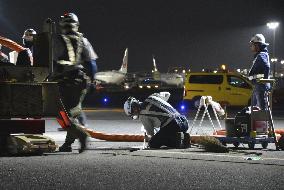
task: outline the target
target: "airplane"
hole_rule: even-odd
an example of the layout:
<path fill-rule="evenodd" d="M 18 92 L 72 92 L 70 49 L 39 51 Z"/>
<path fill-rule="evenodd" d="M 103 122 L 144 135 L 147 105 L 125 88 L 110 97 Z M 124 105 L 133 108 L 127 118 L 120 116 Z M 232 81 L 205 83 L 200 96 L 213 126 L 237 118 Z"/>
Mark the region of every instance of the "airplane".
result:
<path fill-rule="evenodd" d="M 153 55 L 153 66 L 152 75 L 154 79 L 155 80 L 159 80 L 167 84 L 167 85 L 179 87 L 183 87 L 184 80 L 182 75 L 175 73 L 160 73 L 157 68 L 155 58 Z"/>
<path fill-rule="evenodd" d="M 99 84 L 114 84 L 118 85 L 122 84 L 125 79 L 127 71 L 128 61 L 128 48 L 126 48 L 124 55 L 122 64 L 120 69 L 118 70 L 107 71 L 97 72 L 95 75 L 95 81 Z"/>

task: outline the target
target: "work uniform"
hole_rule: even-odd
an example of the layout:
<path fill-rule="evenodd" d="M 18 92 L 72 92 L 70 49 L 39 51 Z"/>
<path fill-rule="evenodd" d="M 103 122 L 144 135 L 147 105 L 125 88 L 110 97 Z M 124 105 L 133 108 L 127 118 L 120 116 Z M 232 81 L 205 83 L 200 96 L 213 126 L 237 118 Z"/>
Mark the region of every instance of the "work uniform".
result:
<path fill-rule="evenodd" d="M 79 138 L 80 142 L 86 140 L 87 133 L 80 127 L 79 122 L 77 118 L 82 114 L 82 102 L 87 92 L 87 90 L 91 80 L 93 80 L 96 69 L 96 64 L 95 60 L 98 58 L 91 45 L 87 39 L 83 37 L 82 33 L 73 32 L 67 35 L 60 35 L 56 38 L 55 43 L 55 47 L 54 56 L 55 60 L 54 69 L 54 75 L 51 77 L 53 81 L 57 81 L 59 86 L 60 95 L 64 106 L 71 120 L 71 126 L 66 128 L 67 132 L 66 139 L 64 145 L 69 147 L 74 142 L 76 138 Z"/>
<path fill-rule="evenodd" d="M 17 66 L 32 66 L 33 64 L 33 60 L 32 47 L 31 49 L 29 48 L 25 48 L 25 49 L 19 52 L 18 55 L 16 63 Z"/>
<path fill-rule="evenodd" d="M 252 81 L 254 87 L 252 99 L 252 106 L 257 106 L 262 109 L 262 110 L 267 108 L 267 99 L 266 92 L 270 90 L 270 84 L 268 83 L 266 84 L 258 83 L 256 79 L 257 78 L 269 79 L 270 66 L 269 55 L 266 46 L 260 46 L 262 47 L 260 52 L 256 53 L 254 56 L 253 64 L 249 72 L 249 76 L 253 78 Z"/>
<path fill-rule="evenodd" d="M 168 147 L 176 147 L 177 143 L 176 137 L 178 132 L 182 132 L 185 133 L 188 129 L 188 122 L 185 116 L 182 115 L 170 105 L 167 101 L 169 97 L 169 93 L 155 93 L 147 98 L 141 105 L 141 112 L 140 110 L 139 118 L 142 123 L 147 134 L 152 136 L 148 144 L 150 148 L 159 148 L 164 145 Z M 155 133 L 158 128 L 160 130 Z"/>

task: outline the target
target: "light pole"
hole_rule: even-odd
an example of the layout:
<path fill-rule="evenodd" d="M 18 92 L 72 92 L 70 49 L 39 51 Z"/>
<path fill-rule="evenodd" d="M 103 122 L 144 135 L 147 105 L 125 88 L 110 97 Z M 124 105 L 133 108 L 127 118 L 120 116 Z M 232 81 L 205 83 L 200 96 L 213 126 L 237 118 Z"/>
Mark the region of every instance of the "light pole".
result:
<path fill-rule="evenodd" d="M 276 64 L 278 60 L 276 59 L 278 58 L 271 58 L 271 62 L 273 63 L 273 76 L 275 79 L 276 71 L 275 73 L 276 69 Z"/>
<path fill-rule="evenodd" d="M 279 22 L 269 22 L 268 24 L 267 22 L 267 27 L 272 30 L 273 30 L 273 43 L 272 58 L 276 59 L 275 58 L 275 38 L 276 30 L 279 25 Z M 275 79 L 276 67 L 277 58 L 275 62 L 274 60 L 273 69 L 273 76 Z"/>

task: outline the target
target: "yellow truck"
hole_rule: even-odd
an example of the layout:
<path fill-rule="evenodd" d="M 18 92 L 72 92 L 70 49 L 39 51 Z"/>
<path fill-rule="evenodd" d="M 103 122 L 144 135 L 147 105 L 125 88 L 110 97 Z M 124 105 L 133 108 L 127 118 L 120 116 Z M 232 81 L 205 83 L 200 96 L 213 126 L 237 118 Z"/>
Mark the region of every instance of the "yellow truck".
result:
<path fill-rule="evenodd" d="M 231 106 L 246 106 L 250 104 L 252 91 L 253 88 L 251 83 L 246 78 L 241 75 L 237 73 L 231 72 L 219 72 L 215 73 L 211 72 L 191 72 L 187 74 L 185 82 L 185 86 L 184 101 L 188 101 L 194 104 L 195 107 L 198 107 L 199 103 L 200 96 L 212 96 L 213 100 L 218 102 L 222 105 Z"/>

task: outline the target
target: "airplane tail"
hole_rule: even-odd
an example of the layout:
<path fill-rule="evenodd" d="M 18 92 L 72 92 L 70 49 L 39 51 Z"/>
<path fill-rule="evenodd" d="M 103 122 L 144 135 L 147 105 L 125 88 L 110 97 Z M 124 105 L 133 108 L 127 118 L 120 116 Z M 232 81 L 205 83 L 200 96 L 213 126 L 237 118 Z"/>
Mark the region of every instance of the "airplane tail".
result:
<path fill-rule="evenodd" d="M 158 70 L 156 64 L 155 58 L 153 54 L 153 71 L 151 72 L 155 73 L 153 72 L 158 72 Z"/>
<path fill-rule="evenodd" d="M 118 70 L 123 73 L 127 73 L 128 61 L 128 48 L 126 48 L 124 55 L 122 64 L 120 69 Z"/>
<path fill-rule="evenodd" d="M 155 58 L 153 54 L 153 66 L 152 75 L 155 81 L 156 80 L 160 80 L 160 73 L 157 68 Z"/>

